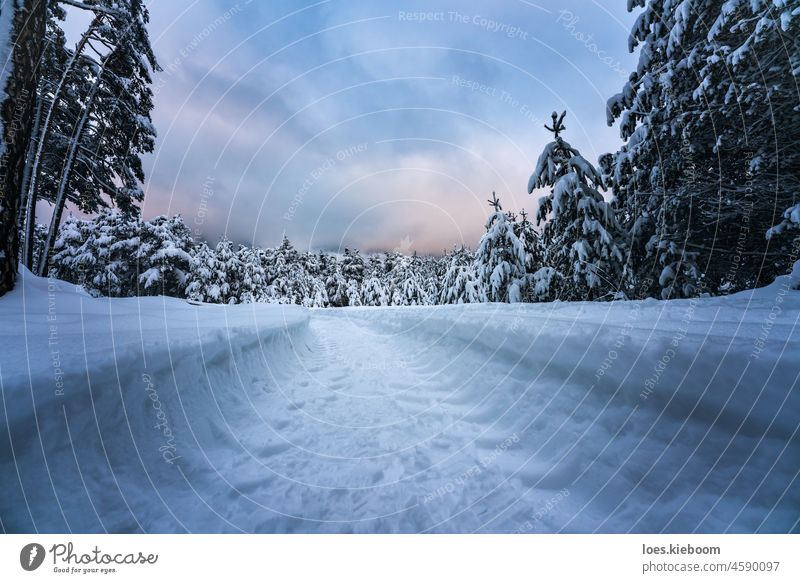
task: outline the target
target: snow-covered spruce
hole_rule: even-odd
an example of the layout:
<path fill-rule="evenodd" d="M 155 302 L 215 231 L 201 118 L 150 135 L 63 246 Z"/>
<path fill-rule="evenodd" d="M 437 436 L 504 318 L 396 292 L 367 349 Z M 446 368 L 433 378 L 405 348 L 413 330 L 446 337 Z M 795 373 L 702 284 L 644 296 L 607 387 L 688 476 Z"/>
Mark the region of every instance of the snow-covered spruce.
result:
<path fill-rule="evenodd" d="M 475 255 L 463 246 L 454 250 L 448 257 L 448 265 L 442 281 L 439 303 L 447 304 L 478 303 L 482 301 L 482 295 L 475 267 Z"/>
<path fill-rule="evenodd" d="M 604 184 L 599 171 L 559 135 L 566 129 L 563 122 L 566 112 L 559 115 L 553 111 L 551 127 L 544 126 L 554 134 L 555 140 L 546 145 L 529 180 L 528 193 L 540 188 L 550 188 L 550 193 L 540 198 L 536 224 L 545 223 L 542 237 L 545 248 L 545 263 L 558 277 L 541 275 L 538 280 L 540 286 L 547 281 L 559 287 L 547 293 L 563 299 L 594 299 L 607 296 L 612 297 L 625 289 L 624 278 L 625 252 L 624 235 L 612 209 L 597 189 Z"/>
<path fill-rule="evenodd" d="M 631 234 L 630 266 L 635 297 L 676 297 L 696 295 L 701 290 L 721 294 L 762 285 L 791 268 L 793 236 L 763 237 L 779 214 L 794 204 L 800 188 L 800 150 L 780 145 L 800 142 L 800 119 L 797 108 L 797 82 L 800 75 L 800 17 L 796 2 L 781 0 L 631 0 L 627 8 L 642 7 L 629 38 L 629 50 L 639 49 L 639 65 L 619 94 L 608 100 L 608 125 L 619 119 L 621 136 L 628 142 L 609 158 L 606 168 L 619 216 Z"/>
<path fill-rule="evenodd" d="M 494 210 L 487 218 L 486 233 L 482 236 L 475 254 L 475 271 L 479 285 L 478 293 L 481 301 L 500 302 L 522 302 L 522 291 L 519 283 L 525 277 L 526 254 L 525 247 L 515 233 L 514 224 L 510 221 L 507 213 L 503 211 L 500 202 L 493 192 L 493 198 L 489 201 Z"/>
<path fill-rule="evenodd" d="M 54 206 L 47 237 L 39 264 L 39 274 L 45 274 L 67 200 L 73 201 L 85 212 L 94 212 L 107 205 L 106 198 L 127 213 L 143 198 L 142 183 L 144 179 L 141 155 L 154 150 L 155 131 L 149 115 L 153 107 L 151 72 L 160 70 L 151 47 L 147 30 L 149 16 L 144 1 L 97 0 L 91 3 L 68 3 L 71 8 L 87 11 L 90 23 L 72 53 L 63 47 L 65 65 L 60 79 L 54 83 L 57 93 L 50 98 L 47 115 L 41 127 L 37 155 L 30 158 L 29 209 L 37 196 L 51 197 Z M 55 172 L 49 175 L 49 183 L 52 188 L 48 191 L 48 171 L 43 155 L 52 155 L 50 144 L 63 140 L 63 152 L 57 152 Z M 63 18 L 63 13 L 54 1 L 50 29 L 57 27 L 53 19 Z M 59 135 L 59 119 L 66 112 L 64 134 Z"/>

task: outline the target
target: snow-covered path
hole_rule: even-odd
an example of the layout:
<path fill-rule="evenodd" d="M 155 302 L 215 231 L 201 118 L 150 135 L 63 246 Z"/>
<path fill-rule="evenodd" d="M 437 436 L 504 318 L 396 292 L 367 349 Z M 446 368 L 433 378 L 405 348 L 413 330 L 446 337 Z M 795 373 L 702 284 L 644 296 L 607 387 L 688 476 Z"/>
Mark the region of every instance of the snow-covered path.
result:
<path fill-rule="evenodd" d="M 400 532 L 797 531 L 800 505 L 797 483 L 800 454 L 798 374 L 800 299 L 779 286 L 727 298 L 668 302 L 620 302 L 609 304 L 483 305 L 428 308 L 360 308 L 310 311 L 280 306 L 194 306 L 172 299 L 94 300 L 61 283 L 26 277 L 27 290 L 0 304 L 5 349 L 0 356 L 3 430 L 0 434 L 0 518 L 5 531 Z M 53 361 L 49 313 L 57 313 L 57 361 Z M 7 341 L 24 329 L 25 343 Z M 53 373 L 59 367 L 63 391 Z"/>
<path fill-rule="evenodd" d="M 302 517 L 320 521 L 322 529 L 375 530 L 463 529 L 468 519 L 475 529 L 488 510 L 486 501 L 477 512 L 467 507 L 470 496 L 491 495 L 490 489 L 500 484 L 502 473 L 493 476 L 490 467 L 519 443 L 519 436 L 490 427 L 496 403 L 492 404 L 492 387 L 505 376 L 500 366 L 471 349 L 455 354 L 451 348 L 406 335 L 380 331 L 342 311 L 329 315 L 319 311 L 312 317 L 308 334 L 294 353 L 302 355 L 286 369 L 292 374 L 252 380 L 266 395 L 253 410 L 254 425 L 239 435 L 243 449 L 232 470 L 231 484 L 255 501 L 296 500 Z M 524 382 L 508 378 L 503 383 L 508 396 L 524 392 Z M 464 506 L 465 516 L 455 525 L 446 525 L 454 506 Z M 264 469 L 275 477 L 262 481 Z"/>

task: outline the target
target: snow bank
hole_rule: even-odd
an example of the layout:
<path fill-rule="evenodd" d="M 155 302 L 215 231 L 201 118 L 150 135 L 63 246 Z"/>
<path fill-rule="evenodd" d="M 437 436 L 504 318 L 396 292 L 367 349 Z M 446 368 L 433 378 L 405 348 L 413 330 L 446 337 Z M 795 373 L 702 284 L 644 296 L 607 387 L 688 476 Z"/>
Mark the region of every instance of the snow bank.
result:
<path fill-rule="evenodd" d="M 794 486 L 800 457 L 798 376 L 800 299 L 800 268 L 768 287 L 723 298 L 608 303 L 492 304 L 411 308 L 355 308 L 312 310 L 277 305 L 197 306 L 167 298 L 93 299 L 66 283 L 22 275 L 19 288 L 0 301 L 0 385 L 2 400 L 0 439 L 0 517 L 5 531 L 143 532 L 795 532 L 800 522 L 800 493 Z"/>
<path fill-rule="evenodd" d="M 8 494 L 0 504 L 0 511 L 6 530 L 101 530 L 112 517 L 94 512 L 95 504 L 75 504 L 75 497 L 106 500 L 112 516 L 136 505 L 143 508 L 160 495 L 151 484 L 174 479 L 174 460 L 182 456 L 174 435 L 196 441 L 226 430 L 224 420 L 211 418 L 217 399 L 242 398 L 237 394 L 235 360 L 244 356 L 261 365 L 260 372 L 281 367 L 282 354 L 307 327 L 309 313 L 300 307 L 257 304 L 234 306 L 203 304 L 194 306 L 181 299 L 158 297 L 112 299 L 91 297 L 78 287 L 55 279 L 40 278 L 23 269 L 15 290 L 0 300 L 0 379 L 2 391 L 4 438 L 0 443 L 0 463 L 3 487 Z M 141 530 L 141 523 L 136 520 L 114 525 L 113 530 Z M 20 523 L 8 518 L 10 509 L 28 516 Z M 191 417 L 203 420 L 203 427 L 188 428 Z M 30 513 L 17 504 L 32 496 Z"/>
<path fill-rule="evenodd" d="M 569 382 L 588 387 L 605 397 L 613 395 L 625 400 L 631 406 L 662 410 L 679 420 L 692 416 L 714 419 L 732 431 L 743 431 L 758 435 L 768 432 L 789 440 L 797 428 L 797 415 L 788 415 L 787 404 L 800 413 L 800 393 L 787 394 L 787 388 L 795 385 L 800 361 L 799 294 L 791 289 L 799 280 L 787 276 L 765 288 L 741 293 L 730 297 L 664 301 L 649 300 L 606 303 L 559 302 L 540 304 L 442 306 L 425 310 L 408 311 L 401 308 L 365 309 L 349 315 L 405 335 L 423 335 L 432 343 L 456 341 L 505 363 L 512 375 L 536 370 L 536 379 L 550 378 L 561 383 L 566 374 Z"/>

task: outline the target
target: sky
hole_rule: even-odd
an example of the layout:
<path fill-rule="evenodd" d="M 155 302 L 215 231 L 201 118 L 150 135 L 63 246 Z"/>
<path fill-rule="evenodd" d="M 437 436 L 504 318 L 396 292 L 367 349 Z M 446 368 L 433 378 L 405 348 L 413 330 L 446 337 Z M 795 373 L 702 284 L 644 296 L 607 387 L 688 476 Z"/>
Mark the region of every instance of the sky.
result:
<path fill-rule="evenodd" d="M 214 0 L 150 1 L 150 39 L 164 72 L 154 75 L 156 151 L 144 159 L 146 176 L 143 216 L 180 213 L 197 238 L 215 243 L 222 235 L 246 245 L 275 246 L 285 233 L 300 249 L 341 250 L 351 246 L 366 252 L 396 250 L 438 254 L 457 245 L 475 246 L 483 231 L 492 191 L 496 192 L 506 210 L 536 212 L 539 195 L 526 193 L 527 179 L 550 134 L 543 128 L 553 110 L 567 110 L 565 139 L 591 161 L 620 144 L 618 127 L 606 127 L 605 100 L 620 91 L 637 59 L 626 50 L 629 31 L 636 15 L 625 12 L 625 1 L 547 0 L 448 1 L 285 0 L 225 2 Z"/>

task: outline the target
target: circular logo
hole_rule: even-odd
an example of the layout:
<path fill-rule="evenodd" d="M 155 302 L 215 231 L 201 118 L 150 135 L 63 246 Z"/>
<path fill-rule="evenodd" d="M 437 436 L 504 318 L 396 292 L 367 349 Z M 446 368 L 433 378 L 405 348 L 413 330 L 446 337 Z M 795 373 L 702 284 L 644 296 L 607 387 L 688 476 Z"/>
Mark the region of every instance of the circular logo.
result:
<path fill-rule="evenodd" d="M 23 569 L 27 571 L 33 571 L 40 567 L 45 558 L 45 550 L 43 546 L 37 543 L 30 543 L 23 547 L 20 553 L 20 563 Z"/>

